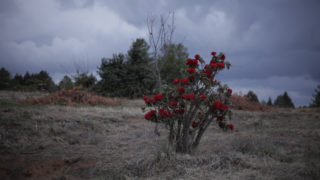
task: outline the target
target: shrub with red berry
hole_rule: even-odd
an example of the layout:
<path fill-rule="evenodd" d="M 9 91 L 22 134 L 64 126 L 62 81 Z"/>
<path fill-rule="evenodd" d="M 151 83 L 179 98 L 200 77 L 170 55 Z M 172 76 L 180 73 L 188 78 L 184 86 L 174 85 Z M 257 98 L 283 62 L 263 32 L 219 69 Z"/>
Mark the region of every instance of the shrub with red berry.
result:
<path fill-rule="evenodd" d="M 154 95 L 154 97 L 144 97 L 144 101 L 148 107 L 148 111 L 145 115 L 145 119 L 157 123 L 164 123 L 169 130 L 169 134 L 168 139 L 170 144 L 175 148 L 177 152 L 186 153 L 192 152 L 198 145 L 205 131 L 212 122 L 214 122 L 225 131 L 230 130 L 230 131 L 234 130 L 234 125 L 230 123 L 226 120 L 231 118 L 231 112 L 229 108 L 232 91 L 227 85 L 222 85 L 219 81 L 215 80 L 215 76 L 225 68 L 230 69 L 230 63 L 224 59 L 227 57 L 222 53 L 218 55 L 215 51 L 211 52 L 212 57 L 208 65 L 206 64 L 202 57 L 198 54 L 195 55 L 194 59 L 188 57 L 186 64 L 188 66 L 187 70 L 184 74 L 184 78 L 178 78 L 174 79 L 172 85 L 165 86 L 163 93 Z"/>

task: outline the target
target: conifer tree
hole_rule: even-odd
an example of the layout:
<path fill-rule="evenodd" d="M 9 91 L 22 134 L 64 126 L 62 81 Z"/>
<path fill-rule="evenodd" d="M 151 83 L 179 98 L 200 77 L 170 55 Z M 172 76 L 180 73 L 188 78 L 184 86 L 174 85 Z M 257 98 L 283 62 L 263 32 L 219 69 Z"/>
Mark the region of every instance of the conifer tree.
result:
<path fill-rule="evenodd" d="M 267 102 L 267 106 L 272 106 L 273 104 L 272 105 L 272 101 L 271 97 L 269 97 Z"/>
<path fill-rule="evenodd" d="M 148 54 L 149 46 L 145 40 L 143 39 L 136 39 L 136 40 L 132 45 L 128 52 L 127 57 L 126 68 L 127 70 L 126 79 L 123 81 L 126 82 L 125 90 L 126 92 L 126 96 L 131 98 L 140 97 L 141 97 L 146 94 L 150 94 L 153 87 L 155 83 L 155 78 L 153 74 L 153 70 L 150 65 L 151 65 L 151 59 Z"/>
<path fill-rule="evenodd" d="M 172 44 L 166 46 L 166 54 L 163 55 L 159 61 L 159 66 L 161 73 L 161 78 L 163 82 L 164 80 L 164 84 L 171 84 L 171 83 L 174 79 L 178 77 L 178 78 L 182 77 L 182 73 L 180 73 L 184 71 L 188 68 L 185 64 L 185 59 L 187 59 L 189 55 L 186 48 L 182 45 L 184 44 Z"/>
<path fill-rule="evenodd" d="M 122 96 L 132 98 L 141 97 L 146 94 L 150 94 L 154 88 L 155 82 L 155 77 L 153 73 L 154 69 L 152 69 L 151 64 L 151 59 L 148 53 L 149 47 L 144 39 L 136 39 L 131 46 L 126 56 L 122 54 L 114 55 L 111 59 L 103 58 L 100 66 L 98 72 L 101 78 L 101 80 L 98 84 L 100 94 L 104 95 L 113 96 Z"/>
<path fill-rule="evenodd" d="M 72 80 L 69 76 L 65 75 L 61 81 L 59 83 L 59 88 L 62 89 L 71 89 L 73 88 L 73 84 Z"/>
<path fill-rule="evenodd" d="M 73 77 L 75 82 L 74 84 L 77 86 L 81 86 L 80 85 L 84 88 L 90 89 L 91 88 L 95 85 L 96 81 L 96 77 L 92 74 L 88 74 L 88 72 L 84 72 L 80 73 L 79 70 L 76 75 Z"/>
<path fill-rule="evenodd" d="M 320 84 L 319 86 L 318 84 L 317 89 L 315 89 L 315 93 L 311 96 L 313 96 L 312 102 L 310 106 L 313 107 L 320 107 Z"/>
<path fill-rule="evenodd" d="M 105 96 L 123 96 L 125 95 L 124 91 L 127 71 L 125 61 L 125 57 L 123 54 L 119 53 L 120 54 L 114 54 L 112 58 L 102 58 L 100 67 L 98 69 L 98 73 L 101 79 L 98 83 L 98 87 L 97 92 Z"/>
<path fill-rule="evenodd" d="M 256 102 L 259 103 L 258 97 L 257 96 L 254 92 L 250 90 L 245 96 L 248 100 L 248 101 L 252 102 Z"/>
<path fill-rule="evenodd" d="M 10 74 L 11 73 L 4 68 L 1 68 L 0 71 L 0 90 L 7 89 L 9 88 L 11 79 Z"/>
<path fill-rule="evenodd" d="M 274 106 L 288 108 L 294 108 L 294 103 L 293 105 L 292 101 L 287 92 L 283 92 L 285 93 L 283 95 L 279 95 L 276 99 L 274 103 Z"/>

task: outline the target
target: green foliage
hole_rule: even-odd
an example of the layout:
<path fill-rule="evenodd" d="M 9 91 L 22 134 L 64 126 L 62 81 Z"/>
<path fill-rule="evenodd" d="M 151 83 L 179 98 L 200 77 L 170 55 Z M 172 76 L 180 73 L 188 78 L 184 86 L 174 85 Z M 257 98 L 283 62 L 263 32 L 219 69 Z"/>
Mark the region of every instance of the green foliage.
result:
<path fill-rule="evenodd" d="M 273 106 L 271 97 L 268 98 L 267 106 Z"/>
<path fill-rule="evenodd" d="M 38 90 L 53 91 L 58 89 L 52 79 L 47 72 L 42 70 L 39 73 L 31 74 L 27 71 L 24 76 L 17 74 L 16 74 L 12 80 L 10 77 L 10 73 L 6 70 L 4 68 L 0 69 L 0 89 L 17 90 L 22 90 L 33 91 Z"/>
<path fill-rule="evenodd" d="M 70 77 L 66 75 L 65 75 L 61 81 L 60 81 L 58 86 L 59 86 L 60 89 L 72 89 L 73 87 L 74 86 L 72 81 Z"/>
<path fill-rule="evenodd" d="M 259 103 L 258 97 L 257 96 L 254 92 L 250 90 L 245 96 L 248 100 L 248 101 L 252 102 L 256 102 Z"/>
<path fill-rule="evenodd" d="M 92 74 L 88 75 L 88 73 L 87 72 L 83 72 L 81 73 L 78 71 L 76 75 L 73 77 L 75 82 L 74 84 L 77 86 L 78 86 L 82 85 L 81 86 L 88 89 L 92 88 L 95 84 L 97 80 L 96 81 L 96 77 Z"/>
<path fill-rule="evenodd" d="M 182 72 L 186 71 L 187 67 L 185 64 L 185 60 L 187 59 L 189 55 L 186 48 L 181 43 L 179 44 L 173 44 L 167 45 L 163 48 L 166 48 L 166 54 L 163 55 L 159 61 L 159 66 L 161 74 L 161 78 L 164 83 L 166 84 L 170 84 L 173 80 L 173 79 L 182 77 Z"/>
<path fill-rule="evenodd" d="M 18 90 L 22 89 L 23 82 L 24 80 L 22 75 L 16 74 L 12 80 L 11 79 L 10 85 L 10 89 L 13 90 Z"/>
<path fill-rule="evenodd" d="M 51 91 L 49 92 L 57 90 L 57 86 L 55 84 L 52 79 L 47 72 L 42 70 L 39 73 L 31 74 L 28 72 L 27 71 L 23 77 L 22 76 L 17 74 L 12 80 L 10 89 L 17 90 L 21 90 L 34 91 L 38 90 Z"/>
<path fill-rule="evenodd" d="M 279 95 L 276 99 L 274 103 L 274 106 L 279 107 L 290 108 L 294 108 L 294 104 L 293 104 L 291 99 L 287 93 L 288 92 L 284 92 L 284 94 L 283 95 Z"/>
<path fill-rule="evenodd" d="M 9 88 L 11 79 L 10 74 L 5 68 L 1 68 L 0 71 L 0 90 L 8 89 Z"/>
<path fill-rule="evenodd" d="M 133 98 L 137 97 L 141 97 L 145 94 L 149 94 L 152 90 L 155 83 L 152 69 L 150 68 L 151 60 L 148 53 L 149 47 L 147 43 L 144 39 L 137 39 L 132 45 L 128 52 L 127 59 L 126 68 L 127 66 L 127 76 L 125 93 L 127 97 Z"/>
<path fill-rule="evenodd" d="M 132 45 L 128 52 L 127 56 L 123 55 L 124 54 L 113 55 L 113 57 L 109 59 L 104 58 L 101 60 L 101 64 L 98 70 L 101 80 L 98 85 L 100 93 L 104 95 L 115 96 L 121 96 L 133 98 L 140 97 L 145 94 L 150 94 L 154 87 L 155 83 L 153 73 L 151 67 L 150 69 L 151 59 L 148 53 L 149 46 L 144 39 L 137 39 Z"/>
<path fill-rule="evenodd" d="M 126 78 L 127 71 L 125 61 L 125 57 L 124 55 L 120 53 L 121 54 L 114 54 L 112 58 L 106 59 L 108 58 L 102 58 L 100 67 L 98 69 L 98 73 L 101 78 L 101 79 L 98 83 L 98 92 L 103 95 L 108 96 L 124 96 L 125 94 L 124 89 Z"/>
<path fill-rule="evenodd" d="M 41 70 L 38 74 L 34 74 L 30 77 L 35 80 L 34 81 L 37 86 L 37 90 L 41 90 L 52 91 L 57 90 L 57 88 L 55 84 L 52 79 L 47 72 L 42 70 L 42 72 Z"/>
<path fill-rule="evenodd" d="M 30 76 L 29 72 L 26 72 L 24 76 L 23 77 L 22 85 L 27 86 L 32 85 L 32 83 L 33 83 L 31 79 L 31 74 Z"/>
<path fill-rule="evenodd" d="M 318 84 L 317 89 L 315 89 L 315 93 L 311 96 L 313 96 L 312 102 L 310 106 L 313 107 L 320 107 L 320 84 L 319 86 Z"/>
<path fill-rule="evenodd" d="M 37 74 L 32 74 L 31 79 L 34 79 L 34 81 L 37 87 L 37 90 L 41 90 L 52 91 L 57 90 L 57 88 L 55 84 L 52 79 L 46 71 L 41 71 Z"/>

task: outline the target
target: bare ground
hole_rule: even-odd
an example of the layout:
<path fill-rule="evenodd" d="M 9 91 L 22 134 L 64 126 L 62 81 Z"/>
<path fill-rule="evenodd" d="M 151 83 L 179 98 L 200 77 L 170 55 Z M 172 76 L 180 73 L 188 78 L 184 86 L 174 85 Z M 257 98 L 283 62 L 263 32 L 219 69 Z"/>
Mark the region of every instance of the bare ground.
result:
<path fill-rule="evenodd" d="M 121 100 L 123 106 L 109 107 L 76 107 L 54 106 L 23 106 L 13 104 L 13 99 L 17 98 L 22 99 L 19 95 L 11 94 L 11 99 L 2 92 L 0 92 L 0 179 L 50 179 L 54 180 L 75 179 L 231 179 L 320 179 L 320 109 L 307 109 L 278 112 L 257 112 L 235 111 L 232 122 L 236 128 L 234 132 L 223 132 L 214 124 L 207 130 L 197 151 L 191 155 L 175 154 L 166 144 L 166 128 L 161 127 L 161 137 L 156 136 L 153 132 L 154 124 L 144 120 L 141 109 L 142 101 Z"/>

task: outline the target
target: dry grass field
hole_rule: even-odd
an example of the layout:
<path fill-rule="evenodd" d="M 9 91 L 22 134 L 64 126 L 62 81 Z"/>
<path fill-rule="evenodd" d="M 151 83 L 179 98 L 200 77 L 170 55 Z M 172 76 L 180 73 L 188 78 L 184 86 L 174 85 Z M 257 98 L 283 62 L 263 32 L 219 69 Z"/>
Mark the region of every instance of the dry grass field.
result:
<path fill-rule="evenodd" d="M 275 179 L 281 180 L 292 179 L 320 179 L 320 109 L 299 109 L 287 111 L 271 112 L 263 112 L 235 111 L 232 122 L 235 126 L 235 132 L 223 132 L 214 124 L 207 130 L 196 152 L 191 155 L 175 154 L 166 144 L 166 129 L 160 125 L 161 136 L 156 136 L 153 131 L 154 124 L 143 119 L 141 108 L 143 102 L 139 100 L 121 100 L 121 106 L 99 106 L 91 107 L 79 106 L 73 107 L 46 105 L 17 105 L 13 102 L 26 98 L 43 95 L 42 93 L 30 93 L 8 92 L 2 91 L 0 97 L 0 179 L 29 179 L 72 180 L 91 179 L 95 180 L 112 179 L 182 179 L 190 180 L 211 179 L 221 180 L 226 179 L 252 180 Z"/>

